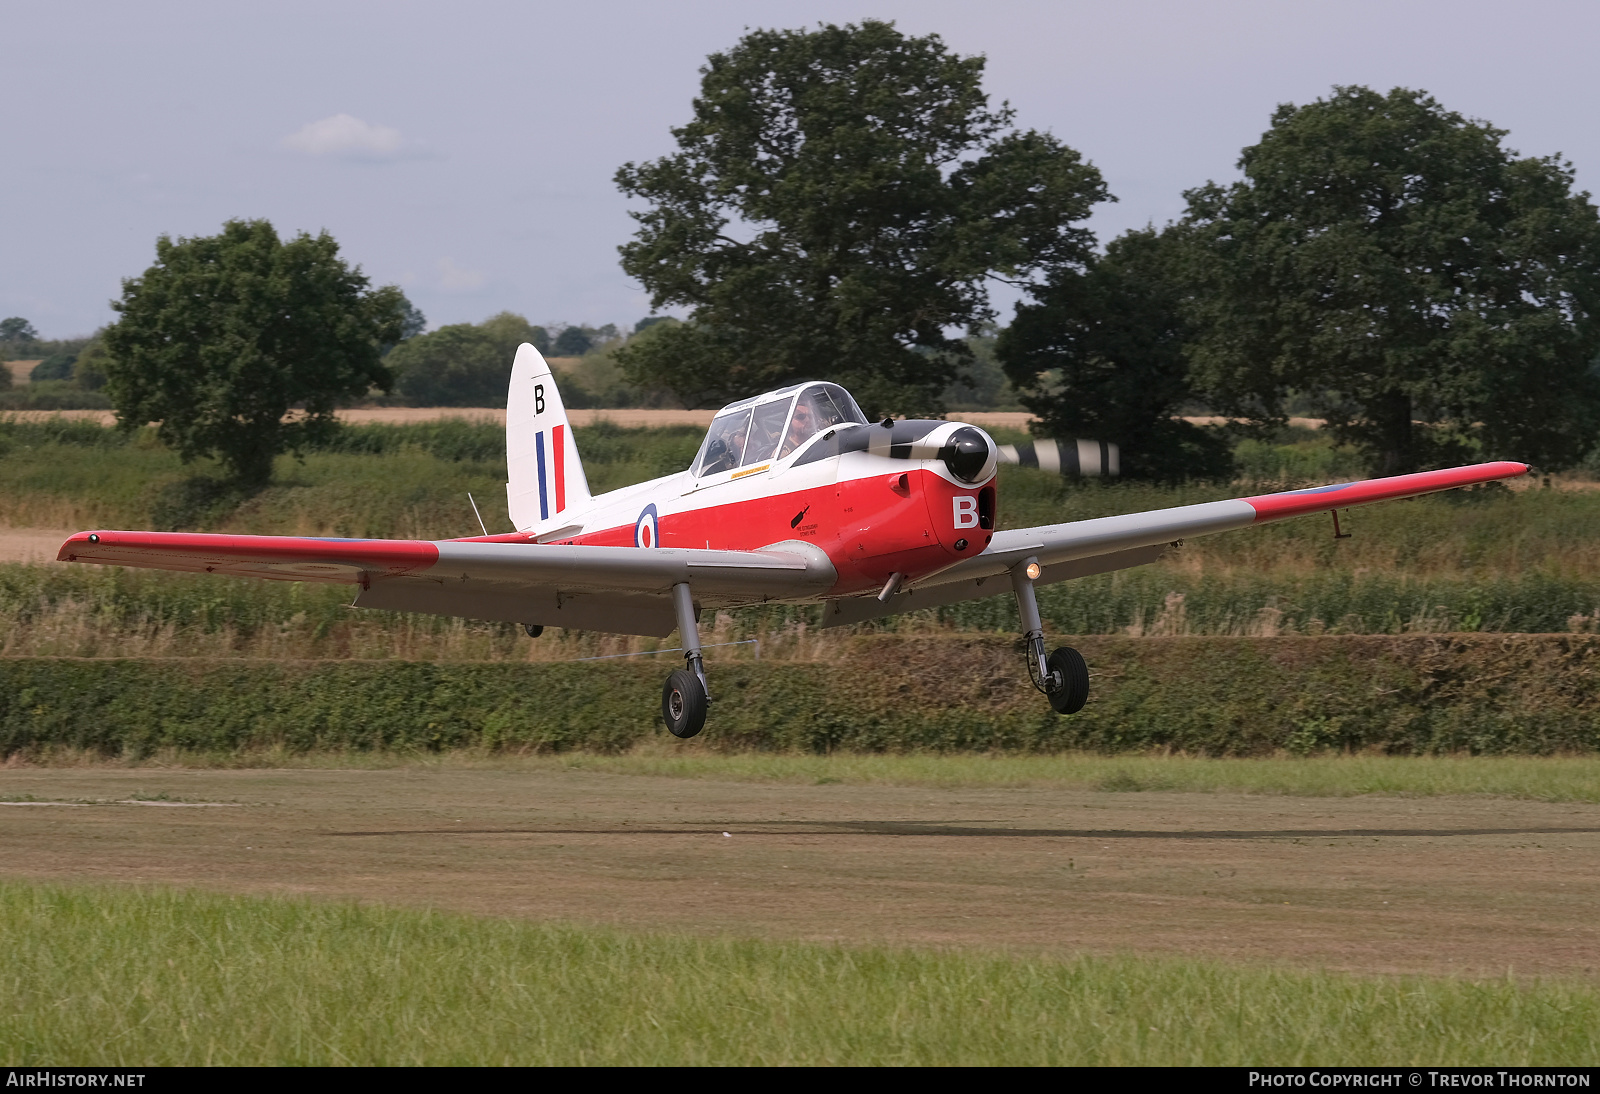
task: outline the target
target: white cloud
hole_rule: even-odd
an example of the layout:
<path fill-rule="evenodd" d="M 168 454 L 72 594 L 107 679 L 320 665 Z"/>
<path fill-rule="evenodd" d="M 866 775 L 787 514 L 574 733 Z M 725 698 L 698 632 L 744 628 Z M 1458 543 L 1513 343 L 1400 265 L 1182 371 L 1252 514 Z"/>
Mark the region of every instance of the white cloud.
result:
<path fill-rule="evenodd" d="M 439 260 L 439 286 L 442 291 L 454 293 L 466 293 L 473 292 L 483 287 L 487 282 L 487 277 L 483 272 L 460 268 L 452 258 L 447 257 Z"/>
<path fill-rule="evenodd" d="M 345 113 L 341 113 L 307 124 L 295 133 L 283 138 L 282 145 L 291 150 L 314 156 L 374 161 L 393 160 L 416 154 L 418 150 L 394 128 L 370 123 Z"/>

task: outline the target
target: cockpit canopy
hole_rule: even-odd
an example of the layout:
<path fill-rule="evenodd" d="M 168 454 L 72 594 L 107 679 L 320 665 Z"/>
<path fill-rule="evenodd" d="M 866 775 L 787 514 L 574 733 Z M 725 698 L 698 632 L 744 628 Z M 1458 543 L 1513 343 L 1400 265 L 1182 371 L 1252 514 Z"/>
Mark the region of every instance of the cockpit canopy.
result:
<path fill-rule="evenodd" d="M 715 416 L 693 465 L 693 476 L 702 478 L 787 457 L 815 435 L 845 425 L 865 425 L 867 420 L 849 393 L 836 384 L 808 381 L 728 405 Z"/>

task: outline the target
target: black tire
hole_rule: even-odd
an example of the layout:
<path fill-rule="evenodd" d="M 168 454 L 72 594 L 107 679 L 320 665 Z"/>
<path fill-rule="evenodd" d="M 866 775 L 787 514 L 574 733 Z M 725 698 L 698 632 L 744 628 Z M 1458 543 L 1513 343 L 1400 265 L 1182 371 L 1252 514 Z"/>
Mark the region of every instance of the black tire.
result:
<path fill-rule="evenodd" d="M 699 733 L 704 725 L 707 712 L 707 699 L 705 691 L 695 673 L 685 670 L 677 670 L 670 675 L 663 689 L 662 714 L 667 727 L 672 734 L 683 739 L 691 738 Z"/>
<path fill-rule="evenodd" d="M 533 638 L 537 638 L 542 635 L 544 628 L 542 625 L 528 624 L 522 624 L 523 628 L 528 637 Z"/>
<path fill-rule="evenodd" d="M 1068 715 L 1076 713 L 1082 709 L 1087 700 L 1089 692 L 1089 673 L 1085 659 L 1076 649 L 1069 647 L 1059 647 L 1049 655 L 1047 666 L 1053 673 L 1059 672 L 1063 681 L 1062 687 L 1046 693 L 1053 709 L 1059 714 Z"/>

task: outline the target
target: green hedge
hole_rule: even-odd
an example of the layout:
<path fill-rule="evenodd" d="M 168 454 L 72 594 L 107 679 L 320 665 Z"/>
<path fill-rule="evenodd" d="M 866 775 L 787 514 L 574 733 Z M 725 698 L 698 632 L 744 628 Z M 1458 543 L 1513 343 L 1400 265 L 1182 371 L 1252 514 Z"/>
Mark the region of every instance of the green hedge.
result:
<path fill-rule="evenodd" d="M 990 637 L 884 637 L 854 638 L 845 663 L 730 663 L 711 667 L 714 702 L 704 742 L 722 749 L 1008 751 L 1175 749 L 1218 756 L 1369 748 L 1401 753 L 1536 753 L 1600 751 L 1600 637 L 1584 635 L 1343 636 L 1275 638 L 1087 638 L 1076 640 L 1094 671 L 1094 698 L 1080 715 L 1059 719 L 1027 683 L 1014 642 Z M 26 658 L 0 660 L 0 753 L 64 746 L 117 755 L 141 755 L 163 748 L 228 751 L 274 747 L 310 750 L 624 749 L 644 737 L 662 734 L 658 697 L 671 658 L 556 664 L 365 661 L 133 660 Z"/>

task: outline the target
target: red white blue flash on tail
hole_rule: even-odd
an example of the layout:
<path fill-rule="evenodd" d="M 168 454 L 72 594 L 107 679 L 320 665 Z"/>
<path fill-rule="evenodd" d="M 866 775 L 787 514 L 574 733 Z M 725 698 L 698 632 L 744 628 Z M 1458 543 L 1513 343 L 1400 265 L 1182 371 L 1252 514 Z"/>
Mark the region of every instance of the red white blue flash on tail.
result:
<path fill-rule="evenodd" d="M 565 425 L 556 425 L 551 431 L 538 431 L 535 436 L 540 513 L 540 520 L 545 521 L 567 509 L 565 469 Z M 548 460 L 546 448 L 547 434 L 550 439 Z M 550 510 L 552 497 L 554 501 L 554 511 Z"/>

